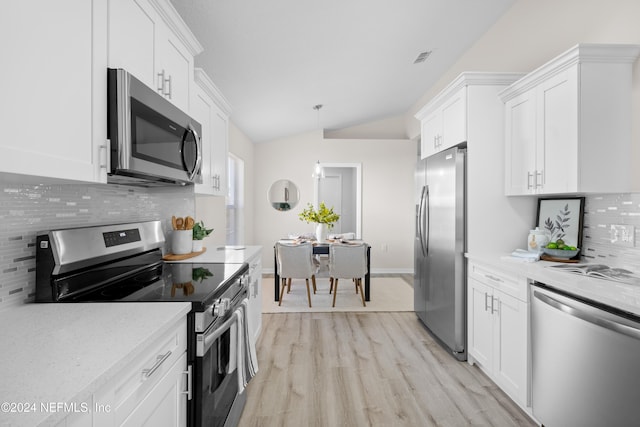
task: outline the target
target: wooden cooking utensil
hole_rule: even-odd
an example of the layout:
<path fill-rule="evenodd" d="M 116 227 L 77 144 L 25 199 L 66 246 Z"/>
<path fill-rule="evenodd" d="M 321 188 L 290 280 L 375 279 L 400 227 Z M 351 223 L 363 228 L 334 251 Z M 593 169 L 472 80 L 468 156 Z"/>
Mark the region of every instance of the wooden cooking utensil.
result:
<path fill-rule="evenodd" d="M 176 219 L 176 223 L 178 231 L 179 230 L 184 230 L 184 225 L 185 223 L 183 218 L 181 217 L 180 217 Z"/>
<path fill-rule="evenodd" d="M 173 230 L 177 230 L 178 229 L 177 222 L 177 218 L 174 216 L 173 215 L 171 219 L 172 223 L 172 226 Z"/>
<path fill-rule="evenodd" d="M 193 229 L 194 225 L 195 225 L 195 221 L 192 217 L 188 216 L 185 219 L 185 229 L 189 230 Z"/>

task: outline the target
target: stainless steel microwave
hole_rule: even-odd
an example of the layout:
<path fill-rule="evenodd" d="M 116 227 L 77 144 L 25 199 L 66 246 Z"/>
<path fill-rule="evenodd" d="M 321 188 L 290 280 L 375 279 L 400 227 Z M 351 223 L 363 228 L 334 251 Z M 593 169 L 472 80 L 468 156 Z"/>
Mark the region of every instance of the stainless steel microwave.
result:
<path fill-rule="evenodd" d="M 202 183 L 201 169 L 202 163 L 201 125 L 162 96 L 123 69 L 108 69 L 108 103 L 107 126 L 110 143 L 108 163 L 108 183 L 144 186 L 189 185 L 195 183 Z"/>

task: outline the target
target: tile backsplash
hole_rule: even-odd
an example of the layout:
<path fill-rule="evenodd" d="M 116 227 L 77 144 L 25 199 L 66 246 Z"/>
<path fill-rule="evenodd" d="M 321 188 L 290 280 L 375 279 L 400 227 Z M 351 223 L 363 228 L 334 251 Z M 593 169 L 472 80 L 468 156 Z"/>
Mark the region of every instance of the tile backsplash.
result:
<path fill-rule="evenodd" d="M 189 215 L 194 216 L 195 208 L 195 197 L 191 188 L 171 187 L 151 189 L 113 185 L 88 185 L 84 184 L 58 185 L 17 185 L 0 183 L 0 311 L 33 300 L 35 292 L 35 240 L 38 232 L 56 229 L 151 220 L 161 220 L 166 238 L 171 229 L 171 215 L 184 216 Z"/>
<path fill-rule="evenodd" d="M 586 262 L 601 263 L 640 272 L 640 243 L 638 239 L 640 235 L 640 193 L 627 193 L 623 194 L 591 195 L 586 197 L 583 230 L 583 241 L 582 260 Z M 611 244 L 611 225 L 627 225 L 634 226 L 635 246 L 623 246 Z"/>
<path fill-rule="evenodd" d="M 171 229 L 170 220 L 171 215 L 195 215 L 195 199 L 192 189 L 175 187 L 149 189 L 111 185 L 16 185 L 0 183 L 0 311 L 32 300 L 35 292 L 35 239 L 38 232 L 52 229 L 161 219 L 166 237 Z M 640 236 L 640 193 L 625 194 L 591 195 L 586 197 L 585 206 L 582 257 L 583 261 L 603 263 L 640 272 L 640 242 L 632 247 L 611 244 L 611 225 L 616 223 L 635 226 L 635 242 Z"/>

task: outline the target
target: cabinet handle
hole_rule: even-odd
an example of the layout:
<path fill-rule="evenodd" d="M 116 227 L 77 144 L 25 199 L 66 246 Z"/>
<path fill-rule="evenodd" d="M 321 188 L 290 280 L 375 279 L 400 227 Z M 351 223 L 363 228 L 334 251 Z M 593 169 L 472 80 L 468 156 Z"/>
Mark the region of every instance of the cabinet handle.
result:
<path fill-rule="evenodd" d="M 165 354 L 163 355 L 158 355 L 156 361 L 152 367 L 148 369 L 144 369 L 142 372 L 144 376 L 145 380 L 146 379 L 152 376 L 157 369 L 169 358 L 172 353 L 170 350 Z"/>
<path fill-rule="evenodd" d="M 433 139 L 433 143 L 434 149 L 437 149 L 438 143 L 437 144 L 438 138 L 436 134 Z"/>
<path fill-rule="evenodd" d="M 528 190 L 532 188 L 532 183 L 533 173 L 529 172 L 527 172 L 527 188 Z"/>
<path fill-rule="evenodd" d="M 99 147 L 100 148 L 100 152 L 99 159 L 100 169 L 107 169 L 108 150 L 110 145 L 109 140 L 107 140 L 107 142 Z"/>
<path fill-rule="evenodd" d="M 503 281 L 503 280 L 499 278 L 489 274 L 487 274 L 484 276 L 491 280 L 497 282 L 502 283 Z"/>
<path fill-rule="evenodd" d="M 545 171 L 536 171 L 536 175 L 535 184 L 536 188 L 541 187 L 543 187 L 544 179 L 543 172 Z M 540 177 L 540 182 L 538 182 L 538 177 Z"/>
<path fill-rule="evenodd" d="M 186 390 L 181 392 L 182 394 L 186 394 L 187 396 L 187 400 L 192 400 L 193 395 L 192 394 L 192 380 L 193 376 L 192 369 L 192 365 L 187 366 L 187 371 L 182 371 L 184 372 L 182 373 L 187 375 L 187 388 Z"/>
<path fill-rule="evenodd" d="M 485 311 L 488 311 L 489 309 L 488 300 L 489 294 L 485 292 Z"/>
<path fill-rule="evenodd" d="M 158 78 L 158 85 L 157 90 L 161 95 L 165 95 L 165 80 L 164 75 L 165 73 L 163 69 L 162 71 L 157 74 Z"/>
<path fill-rule="evenodd" d="M 492 295 L 491 300 L 491 313 L 493 314 L 499 311 L 500 310 L 494 309 L 494 301 L 498 298 L 494 298 Z"/>
<path fill-rule="evenodd" d="M 163 94 L 169 98 L 167 99 L 172 99 L 172 81 L 171 83 L 172 76 L 168 76 L 168 78 L 164 80 L 167 84 L 168 90 Z"/>

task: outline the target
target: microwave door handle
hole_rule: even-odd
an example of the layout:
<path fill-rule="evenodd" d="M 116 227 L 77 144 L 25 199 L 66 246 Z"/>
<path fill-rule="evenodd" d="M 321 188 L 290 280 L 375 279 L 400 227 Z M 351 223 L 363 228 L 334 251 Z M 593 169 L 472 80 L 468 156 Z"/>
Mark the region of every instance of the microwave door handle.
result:
<path fill-rule="evenodd" d="M 198 134 L 196 130 L 190 127 L 187 131 L 192 134 L 194 138 L 195 142 L 196 150 L 196 161 L 194 167 L 191 171 L 188 171 L 189 175 L 189 181 L 193 181 L 195 177 L 201 166 L 202 160 L 202 151 L 200 145 L 201 141 Z M 183 139 L 183 146 L 185 142 Z M 183 160 L 184 163 L 184 157 Z"/>

